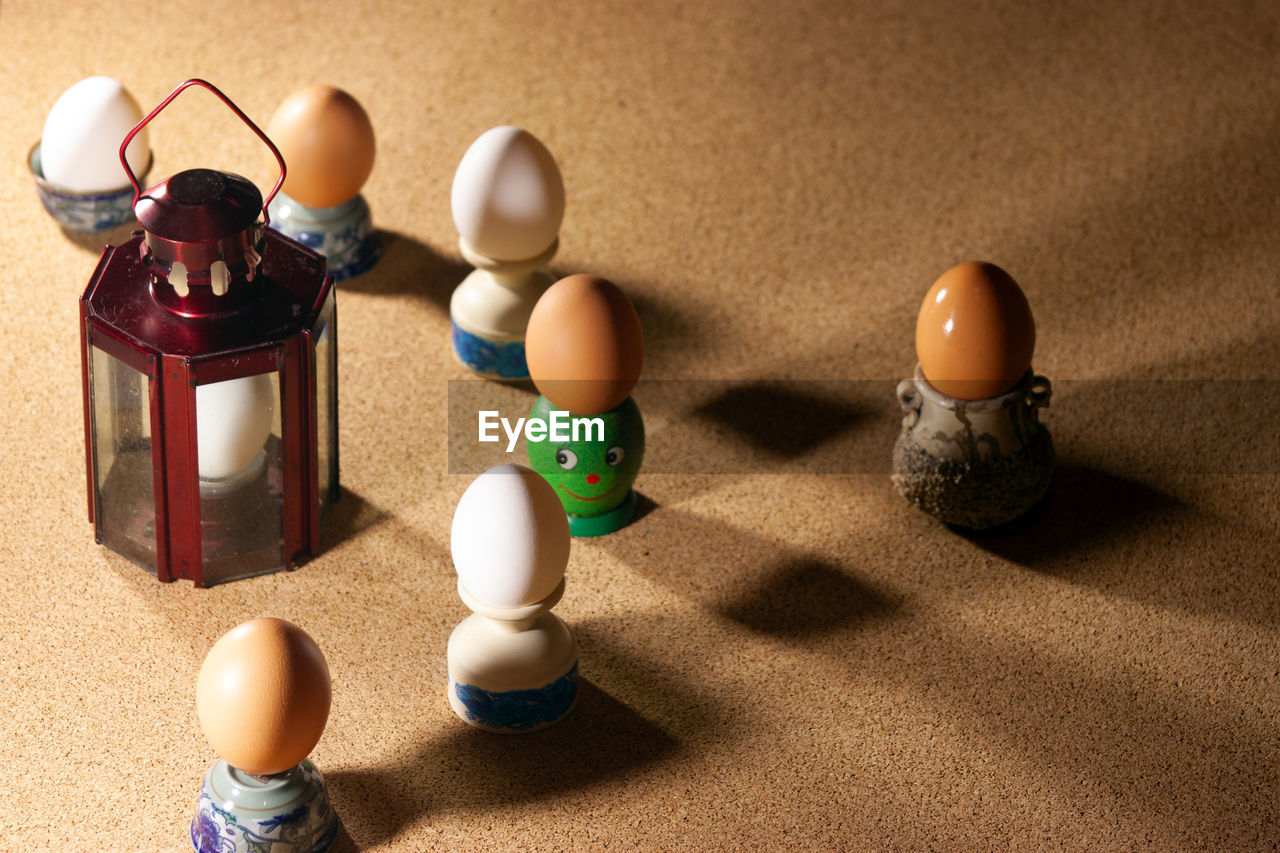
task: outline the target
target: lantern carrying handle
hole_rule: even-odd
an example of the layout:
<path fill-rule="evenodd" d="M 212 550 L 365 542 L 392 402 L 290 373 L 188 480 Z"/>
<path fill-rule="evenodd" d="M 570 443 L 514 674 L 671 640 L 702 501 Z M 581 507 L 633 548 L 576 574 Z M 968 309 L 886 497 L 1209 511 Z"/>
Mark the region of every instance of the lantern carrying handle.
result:
<path fill-rule="evenodd" d="M 146 125 L 184 90 L 194 85 L 200 86 L 210 91 L 238 116 L 259 138 L 269 149 L 274 156 L 279 166 L 279 176 L 262 205 L 263 224 L 269 224 L 268 206 L 279 191 L 285 179 L 286 169 L 284 159 L 276 146 L 254 122 L 217 88 L 203 79 L 192 78 L 180 84 L 127 134 L 122 143 L 119 152 L 120 161 L 126 172 L 135 191 L 132 205 L 136 205 L 143 191 L 142 187 L 126 159 L 126 149 L 139 131 Z"/>

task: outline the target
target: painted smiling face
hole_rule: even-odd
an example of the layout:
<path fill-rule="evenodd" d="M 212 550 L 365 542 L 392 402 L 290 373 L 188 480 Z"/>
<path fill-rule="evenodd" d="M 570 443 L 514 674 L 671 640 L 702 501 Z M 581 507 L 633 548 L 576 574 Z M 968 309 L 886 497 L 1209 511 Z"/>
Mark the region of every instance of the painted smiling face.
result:
<path fill-rule="evenodd" d="M 585 416 L 561 416 L 559 432 L 569 432 L 569 441 L 546 440 L 527 442 L 530 466 L 551 483 L 569 516 L 591 517 L 603 515 L 616 509 L 628 499 L 644 454 L 644 426 L 638 407 L 628 396 L 620 405 L 606 412 Z M 547 435 L 551 435 L 553 404 L 544 396 L 539 396 L 531 411 L 530 419 L 547 423 Z M 603 422 L 603 437 L 600 441 L 599 429 L 590 425 L 595 418 Z"/>

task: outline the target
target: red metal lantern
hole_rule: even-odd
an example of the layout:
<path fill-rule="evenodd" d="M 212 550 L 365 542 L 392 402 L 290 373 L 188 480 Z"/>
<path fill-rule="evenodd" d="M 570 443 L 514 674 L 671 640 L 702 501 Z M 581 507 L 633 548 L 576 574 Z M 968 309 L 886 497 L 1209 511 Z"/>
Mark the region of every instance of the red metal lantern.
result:
<path fill-rule="evenodd" d="M 90 519 L 98 542 L 138 563 L 164 582 L 183 577 L 201 586 L 284 569 L 319 551 L 321 523 L 338 495 L 336 327 L 335 291 L 321 256 L 267 226 L 267 205 L 283 183 L 286 167 L 276 147 L 225 95 L 204 80 L 188 80 L 179 86 L 135 127 L 121 145 L 121 160 L 135 190 L 134 209 L 143 229 L 119 247 L 106 247 L 81 299 L 81 339 Z M 250 127 L 275 155 L 281 174 L 265 202 L 255 185 L 240 176 L 207 169 L 187 169 L 143 191 L 123 155 L 132 137 L 180 93 L 194 84 L 208 89 Z"/>

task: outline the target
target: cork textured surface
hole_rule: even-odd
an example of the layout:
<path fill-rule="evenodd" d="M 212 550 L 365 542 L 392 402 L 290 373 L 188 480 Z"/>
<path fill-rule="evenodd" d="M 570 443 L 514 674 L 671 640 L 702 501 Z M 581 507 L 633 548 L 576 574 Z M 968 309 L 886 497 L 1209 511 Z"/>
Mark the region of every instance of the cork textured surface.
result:
<path fill-rule="evenodd" d="M 313 756 L 343 825 L 338 850 L 1272 849 L 1280 843 L 1280 240 L 1280 11 L 1274 3 L 720 2 L 629 2 L 103 3 L 7 0 L 0 6 L 0 384 L 0 494 L 0 849 L 181 851 L 211 752 L 195 719 L 195 675 L 214 640 L 237 623 L 264 614 L 296 621 L 325 650 L 333 680 L 332 716 Z M 284 96 L 313 82 L 340 86 L 365 105 L 378 140 L 366 196 L 383 244 L 380 263 L 339 288 L 341 497 L 318 557 L 295 571 L 204 589 L 162 583 L 94 543 L 86 507 L 77 304 L 106 238 L 70 238 L 41 209 L 25 159 L 59 93 L 94 73 L 118 77 L 147 109 L 187 77 L 209 78 L 263 126 Z M 568 201 L 553 272 L 604 275 L 632 297 L 645 332 L 645 368 L 635 392 L 648 435 L 637 520 L 617 534 L 573 543 L 560 615 L 579 638 L 583 692 L 566 721 L 529 737 L 492 737 L 457 720 L 445 699 L 445 640 L 464 616 L 448 546 L 453 506 L 478 470 L 524 455 L 474 441 L 480 403 L 521 417 L 535 399 L 531 387 L 473 383 L 449 351 L 448 295 L 466 273 L 448 203 L 453 171 L 471 140 L 500 123 L 528 128 L 557 156 Z M 1058 457 L 1047 501 L 1015 526 L 979 535 L 951 529 L 906 504 L 888 476 L 900 416 L 893 384 L 913 373 L 915 313 L 934 279 L 970 258 L 995 261 L 1021 284 L 1038 323 L 1034 370 L 1054 381 L 1053 405 L 1042 412 Z M 152 123 L 153 180 L 199 165 L 243 174 L 264 187 L 274 177 L 261 144 L 206 92 L 189 91 Z"/>

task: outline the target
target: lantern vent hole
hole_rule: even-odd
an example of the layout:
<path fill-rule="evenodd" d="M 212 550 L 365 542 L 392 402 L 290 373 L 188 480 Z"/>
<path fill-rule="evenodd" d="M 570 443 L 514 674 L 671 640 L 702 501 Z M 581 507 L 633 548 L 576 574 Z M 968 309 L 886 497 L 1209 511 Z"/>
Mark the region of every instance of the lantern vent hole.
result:
<path fill-rule="evenodd" d="M 174 262 L 170 270 L 168 278 L 169 283 L 175 290 L 179 297 L 184 298 L 189 294 L 189 288 L 187 278 L 187 271 L 185 265 L 180 262 Z"/>
<path fill-rule="evenodd" d="M 222 260 L 217 260 L 212 265 L 210 269 L 210 281 L 213 292 L 215 296 L 223 296 L 227 291 L 231 277 L 227 264 Z"/>

